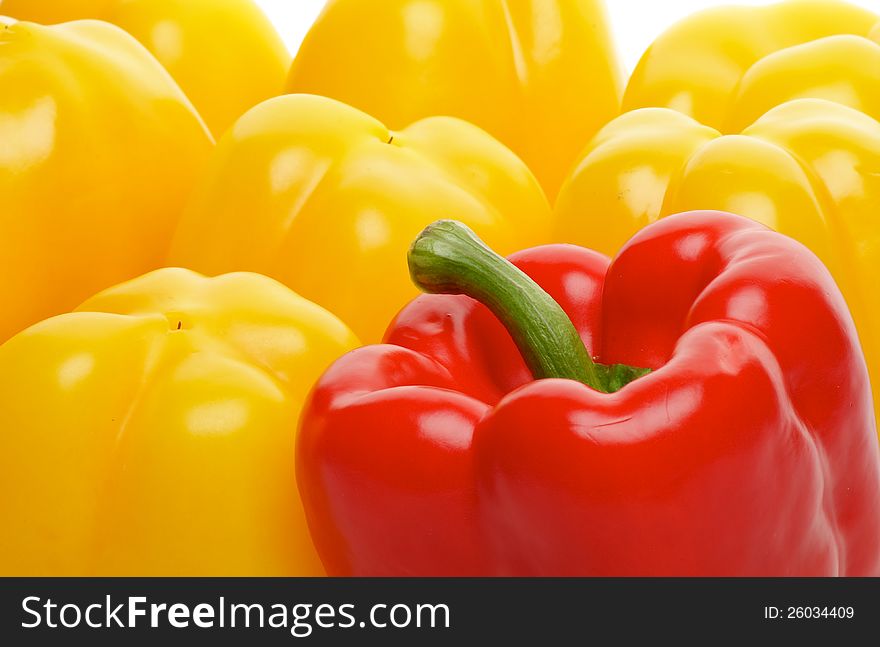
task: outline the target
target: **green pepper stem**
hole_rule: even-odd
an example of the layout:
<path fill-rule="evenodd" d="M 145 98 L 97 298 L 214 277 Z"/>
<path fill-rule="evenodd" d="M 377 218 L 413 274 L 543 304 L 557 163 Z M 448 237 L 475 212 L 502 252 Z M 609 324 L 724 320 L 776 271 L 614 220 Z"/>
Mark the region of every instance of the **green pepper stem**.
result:
<path fill-rule="evenodd" d="M 439 294 L 464 294 L 484 304 L 501 322 L 510 334 L 535 379 L 558 378 L 576 380 L 604 393 L 613 393 L 634 380 L 649 373 L 650 369 L 621 365 L 606 365 L 594 362 L 570 319 L 558 303 L 524 272 L 486 246 L 468 227 L 458 221 L 442 220 L 429 225 L 416 239 L 409 250 L 408 261 L 411 276 L 415 284 L 424 292 Z"/>
<path fill-rule="evenodd" d="M 464 224 L 450 220 L 441 220 L 430 225 L 416 238 L 409 251 L 408 260 L 411 278 L 423 292 L 445 294 L 464 294 L 486 305 L 508 330 L 535 379 L 556 378 L 576 380 L 604 392 L 609 391 L 606 377 L 590 356 L 572 322 L 556 301 L 525 273 L 489 248 Z"/>

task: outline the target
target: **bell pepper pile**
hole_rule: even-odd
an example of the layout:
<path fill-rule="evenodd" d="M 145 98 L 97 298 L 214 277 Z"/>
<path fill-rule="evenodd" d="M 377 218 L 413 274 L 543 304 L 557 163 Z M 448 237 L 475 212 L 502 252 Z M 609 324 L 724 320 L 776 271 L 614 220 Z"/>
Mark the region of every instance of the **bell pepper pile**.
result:
<path fill-rule="evenodd" d="M 764 7 L 733 7 L 696 13 L 657 38 L 625 84 L 601 0 L 328 1 L 293 60 L 254 0 L 0 0 L 0 492 L 0 575 L 485 575 L 880 576 L 880 300 L 872 281 L 880 251 L 880 16 L 838 0 L 791 0 Z"/>

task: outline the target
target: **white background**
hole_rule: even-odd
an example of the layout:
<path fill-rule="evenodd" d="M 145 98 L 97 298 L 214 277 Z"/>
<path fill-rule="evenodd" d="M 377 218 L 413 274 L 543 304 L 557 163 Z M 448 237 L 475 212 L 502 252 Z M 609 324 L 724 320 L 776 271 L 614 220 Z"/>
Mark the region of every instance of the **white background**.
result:
<path fill-rule="evenodd" d="M 632 70 L 642 53 L 656 36 L 673 23 L 697 10 L 713 6 L 735 4 L 759 5 L 772 4 L 772 0 L 606 0 L 617 45 L 622 61 L 628 71 Z M 276 25 L 292 53 L 296 52 L 303 37 L 324 4 L 324 0 L 256 0 Z M 880 13 L 880 0 L 849 0 L 853 4 L 860 5 Z M 372 0 L 378 4 L 383 0 Z"/>

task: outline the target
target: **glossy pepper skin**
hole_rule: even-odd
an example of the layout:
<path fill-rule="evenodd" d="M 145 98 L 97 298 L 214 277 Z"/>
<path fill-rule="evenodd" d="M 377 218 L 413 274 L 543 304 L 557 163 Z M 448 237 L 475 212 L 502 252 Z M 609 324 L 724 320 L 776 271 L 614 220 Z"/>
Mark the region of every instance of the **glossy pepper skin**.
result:
<path fill-rule="evenodd" d="M 0 513 L 5 527 L 0 537 L 0 574 L 36 576 L 320 575 L 324 572 L 311 543 L 296 488 L 292 455 L 297 416 L 311 384 L 334 358 L 358 344 L 352 333 L 333 316 L 266 277 L 242 273 L 209 279 L 182 269 L 163 269 L 103 292 L 70 313 L 37 324 L 0 346 L 0 491 Z"/>
<path fill-rule="evenodd" d="M 46 317 L 70 310 L 95 292 L 159 266 L 195 178 L 207 161 L 214 143 L 200 118 L 170 76 L 133 38 L 112 25 L 88 20 L 47 27 L 24 22 L 0 22 L 0 178 L 0 300 L 3 304 L 0 341 Z"/>
<path fill-rule="evenodd" d="M 669 214 L 703 207 L 731 211 L 754 219 L 804 243 L 824 261 L 835 278 L 853 313 L 874 385 L 875 410 L 880 402 L 880 294 L 876 291 L 875 271 L 880 265 L 880 230 L 876 215 L 880 209 L 880 123 L 868 115 L 835 102 L 817 99 L 802 99 L 777 106 L 739 134 L 727 136 L 680 113 L 666 109 L 641 109 L 621 116 L 601 131 L 585 152 L 562 191 L 556 207 L 557 239 L 577 244 L 588 244 L 605 254 L 614 254 L 637 230 Z"/>
<path fill-rule="evenodd" d="M 268 19 L 252 0 L 70 0 L 0 0 L 0 15 L 46 24 L 82 19 L 100 19 L 120 26 L 142 43 L 168 70 L 191 100 L 214 134 L 219 136 L 243 113 L 258 103 L 282 92 L 291 58 L 280 37 Z"/>
<path fill-rule="evenodd" d="M 798 98 L 819 98 L 836 101 L 880 118 L 880 95 L 876 90 L 880 77 L 880 16 L 863 8 L 834 0 L 795 0 L 764 6 L 736 6 L 715 8 L 696 13 L 666 31 L 646 51 L 628 83 L 623 100 L 624 111 L 647 107 L 666 107 L 675 109 L 725 133 L 739 132 L 776 105 Z"/>
<path fill-rule="evenodd" d="M 573 379 L 534 379 L 512 338 L 486 307 L 465 295 L 422 295 L 405 308 L 387 330 L 386 344 L 363 347 L 337 360 L 318 382 L 303 413 L 297 451 L 298 477 L 310 528 L 325 566 L 332 575 L 873 575 L 880 573 L 880 461 L 867 373 L 850 314 L 830 275 L 814 255 L 794 241 L 742 217 L 706 211 L 672 217 L 649 226 L 632 239 L 612 263 L 596 252 L 570 245 L 543 246 L 515 254 L 510 259 L 560 304 L 584 344 L 599 361 L 654 369 L 613 393 L 600 392 Z M 455 292 L 453 281 L 437 279 L 435 290 Z"/>
<path fill-rule="evenodd" d="M 430 222 L 454 213 L 504 252 L 549 241 L 551 211 L 537 181 L 520 159 L 486 133 L 464 121 L 442 117 L 427 118 L 401 131 L 392 131 L 372 117 L 335 100 L 309 95 L 290 95 L 267 101 L 246 114 L 220 141 L 206 175 L 192 196 L 172 245 L 169 263 L 209 274 L 245 270 L 267 274 L 339 316 L 366 342 L 378 341 L 388 322 L 417 292 L 399 263 L 412 239 Z"/>
<path fill-rule="evenodd" d="M 541 182 L 552 201 L 575 156 L 601 126 L 619 113 L 622 74 L 611 41 L 604 6 L 600 0 L 445 0 L 364 2 L 360 0 L 330 0 L 304 41 L 290 71 L 287 90 L 329 96 L 350 104 L 399 129 L 433 115 L 450 115 L 470 121 L 504 142 L 529 165 Z"/>

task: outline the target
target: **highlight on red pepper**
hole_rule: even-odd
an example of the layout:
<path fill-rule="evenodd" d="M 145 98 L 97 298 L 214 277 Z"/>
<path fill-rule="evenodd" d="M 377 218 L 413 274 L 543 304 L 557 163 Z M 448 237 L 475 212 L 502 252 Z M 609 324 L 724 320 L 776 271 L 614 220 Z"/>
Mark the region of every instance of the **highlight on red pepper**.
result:
<path fill-rule="evenodd" d="M 341 357 L 319 380 L 303 413 L 296 455 L 298 480 L 312 536 L 330 575 L 789 575 L 880 575 L 880 460 L 866 366 L 847 306 L 825 266 L 801 244 L 745 218 L 720 212 L 693 212 L 667 218 L 642 229 L 613 260 L 572 244 L 541 246 L 501 259 L 460 223 L 442 220 L 425 229 L 408 252 L 411 275 L 423 292 L 392 321 L 383 344 L 363 347 Z"/>

